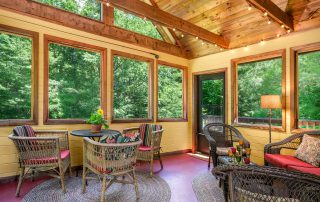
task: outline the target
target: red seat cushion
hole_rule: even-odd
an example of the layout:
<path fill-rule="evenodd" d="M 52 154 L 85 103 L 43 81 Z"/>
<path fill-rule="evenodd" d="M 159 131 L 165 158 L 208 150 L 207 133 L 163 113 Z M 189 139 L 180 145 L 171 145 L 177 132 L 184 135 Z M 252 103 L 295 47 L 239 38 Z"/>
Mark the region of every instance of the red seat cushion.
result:
<path fill-rule="evenodd" d="M 139 151 L 151 151 L 151 147 L 147 146 L 140 146 L 139 149 Z"/>
<path fill-rule="evenodd" d="M 58 162 L 58 158 L 54 157 L 46 157 L 42 158 L 39 158 L 29 159 L 24 162 L 27 164 L 41 164 L 54 163 Z M 61 151 L 61 159 L 63 160 L 70 156 L 70 151 L 68 150 L 63 150 L 65 151 Z"/>
<path fill-rule="evenodd" d="M 304 173 L 308 173 L 320 176 L 320 167 L 314 167 L 310 168 L 295 166 L 289 165 L 288 168 L 290 170 L 294 170 L 299 171 Z"/>
<path fill-rule="evenodd" d="M 275 166 L 283 168 L 287 168 L 290 165 L 296 166 L 309 168 L 313 168 L 314 166 L 310 164 L 300 160 L 294 157 L 289 155 L 273 154 L 265 154 L 265 161 L 266 161 L 271 164 Z"/>

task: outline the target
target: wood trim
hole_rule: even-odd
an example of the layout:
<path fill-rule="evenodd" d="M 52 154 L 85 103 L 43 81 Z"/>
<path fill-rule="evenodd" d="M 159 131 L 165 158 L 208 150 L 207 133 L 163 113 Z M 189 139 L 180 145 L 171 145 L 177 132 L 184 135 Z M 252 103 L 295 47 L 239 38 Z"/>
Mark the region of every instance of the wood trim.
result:
<path fill-rule="evenodd" d="M 163 61 L 157 61 L 156 64 L 155 78 L 156 92 L 156 104 L 155 108 L 156 112 L 156 122 L 187 122 L 188 120 L 188 98 L 188 68 L 184 66 L 171 63 Z M 183 117 L 179 118 L 159 118 L 158 115 L 158 95 L 159 91 L 158 86 L 158 73 L 159 65 L 163 65 L 169 67 L 178 69 L 182 70 L 183 77 L 182 81 L 183 89 Z"/>
<path fill-rule="evenodd" d="M 86 50 L 100 53 L 100 75 L 101 73 L 100 80 L 100 105 L 104 112 L 105 119 L 107 115 L 107 105 L 106 107 L 107 99 L 107 91 L 106 93 L 107 85 L 107 72 L 106 67 L 107 61 L 107 49 L 100 47 L 79 42 L 67 39 L 57 37 L 45 34 L 44 37 L 44 88 L 43 111 L 43 119 L 44 124 L 48 125 L 61 124 L 85 124 L 85 120 L 81 119 L 49 119 L 49 44 L 54 43 L 60 45 Z"/>
<path fill-rule="evenodd" d="M 178 151 L 166 152 L 160 154 L 163 156 L 168 156 L 172 155 L 185 154 L 191 152 L 191 149 L 185 149 L 183 150 L 176 150 Z"/>
<path fill-rule="evenodd" d="M 244 127 L 254 128 L 263 130 L 267 130 L 268 128 L 269 127 L 259 125 L 239 124 L 238 121 L 238 76 L 237 69 L 239 64 L 244 63 L 260 61 L 262 61 L 274 58 L 281 57 L 282 59 L 282 127 L 280 128 L 275 126 L 271 126 L 273 131 L 278 131 L 285 132 L 286 130 L 286 49 L 280 49 L 282 50 L 278 50 L 249 56 L 238 58 L 231 60 L 231 71 L 232 89 L 231 87 L 232 93 L 232 113 L 231 117 L 232 117 L 231 123 L 235 124 L 235 126 Z"/>
<path fill-rule="evenodd" d="M 154 59 L 141 56 L 128 53 L 114 50 L 111 50 L 111 102 L 111 123 L 134 123 L 153 122 L 154 119 L 153 116 L 153 97 L 154 70 Z M 148 93 L 149 99 L 148 97 L 149 107 L 149 118 L 142 118 L 122 119 L 114 119 L 114 108 L 113 104 L 114 98 L 114 88 L 113 90 L 114 82 L 114 59 L 113 61 L 114 56 L 118 56 L 144 62 L 149 63 L 149 81 L 148 79 L 149 85 Z"/>
<path fill-rule="evenodd" d="M 228 69 L 227 67 L 225 68 L 221 68 L 212 70 L 208 70 L 197 72 L 192 73 L 193 89 L 192 98 L 193 96 L 192 116 L 193 117 L 192 122 L 192 153 L 195 153 L 197 149 L 198 145 L 197 137 L 198 121 L 197 123 L 198 117 L 197 109 L 198 105 L 198 83 L 197 76 L 221 73 L 225 73 L 225 123 L 228 123 L 228 74 Z"/>
<path fill-rule="evenodd" d="M 113 26 L 114 24 L 114 8 L 109 6 L 110 7 L 105 6 L 107 5 L 102 3 L 101 5 L 102 7 L 102 20 L 106 25 Z"/>
<path fill-rule="evenodd" d="M 135 45 L 153 50 L 171 54 L 176 56 L 181 57 L 187 58 L 187 53 L 177 45 L 172 44 L 146 36 L 113 26 L 109 25 L 104 22 L 84 17 L 77 14 L 73 13 L 37 2 L 28 0 L 0 0 L 0 8 L 3 9 L 40 19 L 48 22 L 57 24 L 101 36 L 106 37 L 117 40 L 123 42 Z"/>
<path fill-rule="evenodd" d="M 107 0 L 113 6 L 127 11 L 133 13 L 137 15 L 142 15 L 153 21 L 166 26 L 169 28 L 174 28 L 188 34 L 199 37 L 199 39 L 218 45 L 226 49 L 229 47 L 229 42 L 223 37 L 219 35 L 213 33 L 207 30 L 192 23 L 177 17 L 167 12 L 163 11 L 156 7 L 143 2 L 139 0 Z M 102 2 L 106 2 L 106 0 L 101 0 Z"/>
<path fill-rule="evenodd" d="M 292 30 L 294 30 L 294 25 L 292 16 L 291 16 L 279 8 L 276 4 L 269 0 L 246 0 L 249 2 L 254 6 L 263 12 L 267 12 L 270 17 L 279 23 L 284 25 Z"/>
<path fill-rule="evenodd" d="M 27 124 L 30 125 L 37 125 L 38 123 L 38 101 L 39 103 L 38 96 L 38 83 L 39 61 L 39 33 L 27 30 L 0 24 L 0 31 L 5 32 L 9 34 L 12 34 L 32 39 L 32 53 L 31 86 L 31 119 L 10 119 L 0 120 L 0 126 L 11 126 Z"/>
<path fill-rule="evenodd" d="M 290 129 L 292 133 L 305 131 L 311 129 L 303 129 L 299 128 L 298 123 L 299 118 L 298 101 L 298 97 L 299 93 L 298 88 L 298 54 L 301 53 L 305 53 L 309 52 L 318 51 L 320 50 L 320 42 L 316 42 L 318 43 L 307 44 L 290 48 L 290 91 L 291 93 L 289 94 L 290 100 Z"/>

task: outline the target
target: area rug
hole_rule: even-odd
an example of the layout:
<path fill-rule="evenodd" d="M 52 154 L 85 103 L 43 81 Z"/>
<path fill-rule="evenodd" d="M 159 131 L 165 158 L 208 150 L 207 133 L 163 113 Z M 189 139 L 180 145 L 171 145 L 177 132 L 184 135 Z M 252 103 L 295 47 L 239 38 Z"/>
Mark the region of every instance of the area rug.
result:
<path fill-rule="evenodd" d="M 218 180 L 209 172 L 208 172 L 197 175 L 193 180 L 192 185 L 192 186 L 197 198 L 199 202 L 224 202 L 225 200 L 224 201 L 223 191 L 219 188 L 218 184 Z"/>
<path fill-rule="evenodd" d="M 66 177 L 66 181 L 67 193 L 63 195 L 60 185 L 59 180 L 55 178 L 44 182 L 34 188 L 23 198 L 22 202 L 88 202 L 99 201 L 100 198 L 101 184 L 98 180 L 88 180 L 88 185 L 85 193 L 82 195 L 82 182 L 81 177 Z M 171 191 L 169 186 L 163 179 L 158 176 L 154 176 L 151 178 L 147 173 L 143 173 L 137 172 L 138 185 L 140 194 L 140 200 L 138 201 L 145 202 L 155 201 L 160 202 L 166 202 L 170 201 L 171 195 Z M 136 195 L 134 187 L 132 184 L 123 184 L 115 183 L 110 186 L 106 192 L 105 197 L 106 201 L 119 202 L 127 202 L 136 201 Z"/>

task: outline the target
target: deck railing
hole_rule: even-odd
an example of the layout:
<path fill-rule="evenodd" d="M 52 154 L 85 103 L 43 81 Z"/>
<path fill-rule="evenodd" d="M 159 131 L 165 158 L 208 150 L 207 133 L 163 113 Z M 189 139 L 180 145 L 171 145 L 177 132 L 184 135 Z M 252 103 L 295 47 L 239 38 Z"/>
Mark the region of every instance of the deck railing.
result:
<path fill-rule="evenodd" d="M 320 129 L 320 120 L 302 120 L 300 119 L 298 123 L 299 127 L 299 128 L 314 129 Z"/>

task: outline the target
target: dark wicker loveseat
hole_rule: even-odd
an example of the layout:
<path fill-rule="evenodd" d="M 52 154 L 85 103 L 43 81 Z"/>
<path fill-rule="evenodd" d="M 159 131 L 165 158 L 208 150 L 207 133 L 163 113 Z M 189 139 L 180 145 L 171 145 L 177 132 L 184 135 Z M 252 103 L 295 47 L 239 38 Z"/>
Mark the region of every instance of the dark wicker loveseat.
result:
<path fill-rule="evenodd" d="M 225 165 L 216 167 L 213 171 L 214 174 L 222 180 L 226 181 L 228 187 L 226 197 L 228 199 L 232 202 L 244 201 L 253 202 L 260 202 L 258 201 L 267 202 L 296 202 L 301 201 L 312 202 L 316 202 L 320 201 L 320 177 L 294 171 L 289 171 L 281 168 L 264 166 L 265 167 L 255 166 Z"/>
<path fill-rule="evenodd" d="M 283 150 L 297 150 L 302 141 L 304 134 L 306 134 L 314 136 L 319 136 L 320 138 L 320 130 L 313 130 L 315 131 L 301 132 L 293 135 L 281 141 L 265 145 L 264 149 L 265 159 L 265 165 L 270 165 L 292 170 L 308 173 L 320 176 L 320 167 L 316 167 L 312 165 L 302 161 L 290 155 L 282 155 L 281 152 Z"/>
<path fill-rule="evenodd" d="M 244 147 L 246 148 L 250 147 L 250 144 L 236 128 L 226 124 L 220 123 L 210 123 L 205 126 L 203 130 L 206 137 L 209 143 L 210 151 L 209 161 L 208 168 L 210 165 L 210 157 L 212 157 L 213 165 L 217 166 L 218 162 L 217 161 L 219 155 L 217 153 L 217 148 L 223 148 L 232 147 L 234 142 L 238 142 L 240 139 L 244 141 Z"/>

